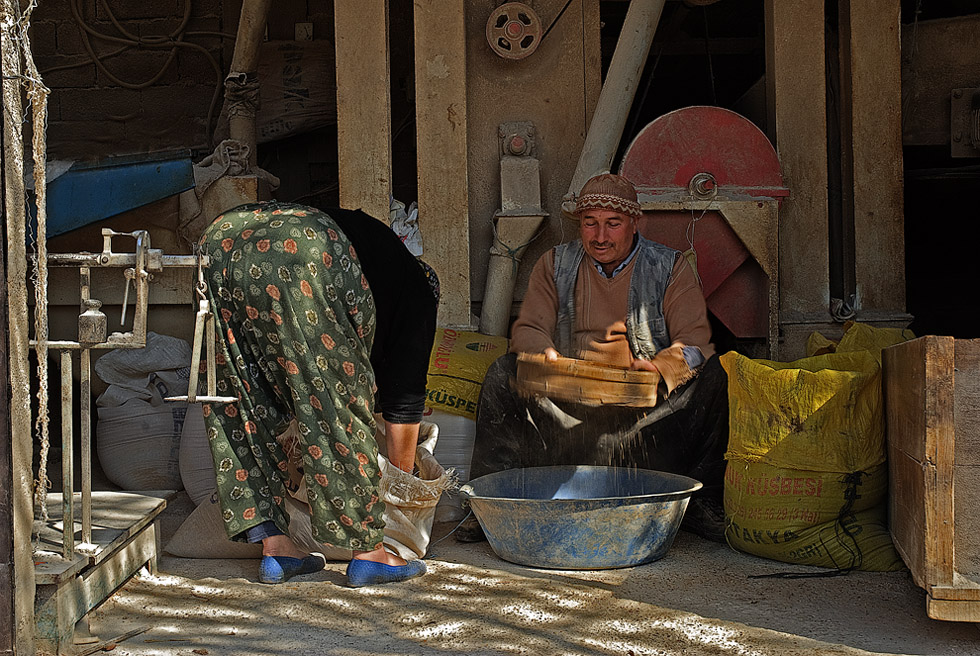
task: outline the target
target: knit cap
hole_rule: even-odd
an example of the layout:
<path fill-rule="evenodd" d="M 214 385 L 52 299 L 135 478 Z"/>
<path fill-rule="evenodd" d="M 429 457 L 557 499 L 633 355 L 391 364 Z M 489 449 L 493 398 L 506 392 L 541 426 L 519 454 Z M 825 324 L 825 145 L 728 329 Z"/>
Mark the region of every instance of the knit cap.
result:
<path fill-rule="evenodd" d="M 575 200 L 575 204 L 573 213 L 564 212 L 565 216 L 574 220 L 578 220 L 580 214 L 587 209 L 599 209 L 615 211 L 637 218 L 642 215 L 635 188 L 629 180 L 622 176 L 609 173 L 604 173 L 593 177 L 584 184 L 581 191 Z"/>

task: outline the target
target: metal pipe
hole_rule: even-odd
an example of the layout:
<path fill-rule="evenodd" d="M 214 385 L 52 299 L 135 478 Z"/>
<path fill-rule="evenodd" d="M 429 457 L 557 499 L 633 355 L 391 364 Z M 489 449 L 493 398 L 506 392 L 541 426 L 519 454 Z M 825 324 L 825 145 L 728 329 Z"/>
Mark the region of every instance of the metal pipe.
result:
<path fill-rule="evenodd" d="M 273 0 L 243 0 L 233 56 L 228 77 L 226 81 L 226 102 L 230 100 L 229 85 L 243 87 L 254 79 L 259 59 L 259 47 L 262 42 L 267 16 Z M 234 111 L 229 111 L 229 133 L 231 138 L 249 146 L 249 167 L 257 167 L 257 141 L 255 125 L 255 103 L 244 102 Z"/>
<path fill-rule="evenodd" d="M 541 214 L 520 217 L 498 217 L 489 259 L 487 279 L 480 320 L 479 331 L 484 334 L 506 336 L 510 323 L 510 315 L 519 264 L 527 247 L 537 234 L 545 215 Z"/>
<path fill-rule="evenodd" d="M 595 174 L 608 170 L 617 149 L 650 49 L 664 5 L 666 0 L 632 0 L 629 7 L 596 107 L 576 169 L 569 186 L 569 194 L 577 194 L 586 181 Z"/>
<path fill-rule="evenodd" d="M 61 412 L 62 434 L 62 491 L 63 503 L 62 507 L 63 557 L 70 561 L 73 556 L 75 545 L 74 541 L 73 454 L 73 424 L 72 419 L 73 393 L 72 359 L 70 350 L 61 350 L 61 383 L 62 405 Z"/>

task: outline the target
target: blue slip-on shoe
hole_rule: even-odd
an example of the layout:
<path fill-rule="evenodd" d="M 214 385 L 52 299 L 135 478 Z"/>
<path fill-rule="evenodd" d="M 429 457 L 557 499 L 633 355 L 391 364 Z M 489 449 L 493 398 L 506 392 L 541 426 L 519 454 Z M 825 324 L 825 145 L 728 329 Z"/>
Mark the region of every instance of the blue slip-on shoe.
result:
<path fill-rule="evenodd" d="M 323 557 L 317 554 L 311 554 L 302 559 L 283 556 L 263 556 L 260 564 L 258 578 L 259 582 L 267 584 L 275 584 L 282 583 L 295 576 L 313 573 L 320 571 L 325 567 L 325 561 Z"/>
<path fill-rule="evenodd" d="M 404 581 L 424 574 L 427 570 L 425 563 L 421 560 L 408 561 L 406 565 L 400 566 L 394 566 L 370 561 L 354 559 L 350 561 L 346 573 L 349 585 L 353 587 Z"/>

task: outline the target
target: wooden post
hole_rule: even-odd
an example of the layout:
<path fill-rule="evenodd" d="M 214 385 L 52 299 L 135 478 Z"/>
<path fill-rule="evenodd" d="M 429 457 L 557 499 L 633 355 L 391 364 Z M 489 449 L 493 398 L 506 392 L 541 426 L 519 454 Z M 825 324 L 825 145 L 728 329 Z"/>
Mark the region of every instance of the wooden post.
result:
<path fill-rule="evenodd" d="M 434 0 L 415 0 L 416 117 L 418 151 L 418 207 L 426 259 L 436 270 L 440 279 L 442 297 L 438 319 L 442 325 L 471 326 L 470 299 L 469 216 L 468 203 L 466 70 L 465 29 L 463 3 L 455 3 L 456 9 L 448 10 L 445 3 Z"/>
<path fill-rule="evenodd" d="M 10 420 L 10 478 L 2 482 L 9 492 L 7 505 L 0 505 L 0 521 L 9 522 L 13 532 L 4 538 L 12 540 L 12 566 L 10 573 L 13 591 L 11 623 L 15 654 L 34 654 L 34 611 L 35 579 L 32 549 L 33 495 L 33 450 L 28 353 L 30 349 L 27 298 L 26 217 L 26 194 L 24 184 L 24 145 L 22 128 L 21 59 L 18 43 L 13 33 L 21 13 L 17 0 L 4 0 L 0 6 L 0 69 L 3 75 L 3 185 L 6 220 L 6 262 L 7 324 L 0 326 L 0 331 L 9 329 L 9 340 L 0 340 L 6 351 L 6 364 L 9 368 L 10 399 L 0 398 L 0 404 L 5 404 Z"/>
<path fill-rule="evenodd" d="M 766 0 L 765 9 L 766 23 L 768 135 L 775 145 L 779 156 L 785 183 L 792 195 L 782 203 L 779 215 L 779 243 L 781 318 L 783 323 L 803 323 L 829 320 L 828 187 L 824 22 L 824 0 L 800 0 L 791 3 Z"/>
<path fill-rule="evenodd" d="M 10 420 L 9 408 L 8 367 L 6 358 L 0 358 L 0 628 L 0 655 L 12 654 L 14 647 L 14 578 L 13 574 L 14 554 L 13 536 L 14 532 L 11 489 L 13 480 L 12 473 Z M 5 268 L 6 258 L 5 253 L 0 253 L 0 336 L 0 344 L 7 348 L 6 329 L 8 317 Z"/>
<path fill-rule="evenodd" d="M 378 219 L 388 222 L 392 178 L 390 74 L 388 0 L 362 0 L 358 2 L 334 2 L 337 102 L 339 189 L 340 207 L 361 210 Z"/>
<path fill-rule="evenodd" d="M 842 0 L 840 10 L 842 52 L 850 55 L 841 59 L 842 87 L 850 90 L 842 95 L 843 124 L 850 126 L 845 143 L 849 141 L 851 147 L 843 153 L 852 165 L 844 167 L 851 179 L 845 179 L 843 193 L 853 197 L 854 253 L 855 282 L 859 315 L 905 314 L 905 250 L 904 237 L 901 52 L 899 0 Z"/>

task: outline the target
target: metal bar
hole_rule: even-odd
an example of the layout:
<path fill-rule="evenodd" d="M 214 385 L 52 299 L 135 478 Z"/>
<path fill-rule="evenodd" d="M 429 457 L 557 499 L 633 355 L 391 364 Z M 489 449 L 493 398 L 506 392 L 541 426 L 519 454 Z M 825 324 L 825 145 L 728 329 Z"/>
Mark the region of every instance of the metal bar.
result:
<path fill-rule="evenodd" d="M 149 289 L 149 275 L 147 270 L 148 252 L 150 241 L 148 232 L 139 230 L 136 234 L 136 262 L 134 274 L 134 285 L 136 293 L 136 301 L 134 307 L 134 316 L 132 333 L 145 342 Z"/>
<path fill-rule="evenodd" d="M 82 266 L 79 268 L 80 284 L 80 310 L 84 312 L 85 306 L 85 301 L 90 300 L 90 291 L 91 283 L 90 268 L 87 266 Z"/>
<path fill-rule="evenodd" d="M 119 338 L 118 335 L 128 336 L 132 333 L 119 334 L 121 333 L 114 333 L 118 336 L 115 338 L 109 337 L 110 341 L 103 343 L 94 345 L 90 344 L 82 345 L 78 342 L 70 341 L 47 341 L 49 349 L 60 350 L 79 350 L 83 348 L 92 349 L 138 348 L 142 348 L 146 344 L 141 344 Z M 31 345 L 35 345 L 35 340 L 31 340 Z"/>
<path fill-rule="evenodd" d="M 49 266 L 85 266 L 103 268 L 111 268 L 132 267 L 137 264 L 136 253 L 113 253 L 108 255 L 96 253 L 58 253 L 56 254 L 49 254 L 47 258 Z M 163 267 L 197 267 L 197 255 L 160 255 Z M 151 249 L 149 255 L 156 256 L 157 249 Z"/>
<path fill-rule="evenodd" d="M 215 323 L 214 315 L 210 311 L 205 321 L 207 338 L 207 393 L 210 398 L 216 396 L 216 354 L 215 350 L 216 346 Z"/>
<path fill-rule="evenodd" d="M 74 541 L 73 452 L 73 426 L 72 417 L 73 395 L 72 359 L 70 350 L 61 350 L 61 382 L 62 404 L 61 412 L 62 434 L 62 493 L 63 557 L 69 561 L 73 556 L 75 545 Z"/>
<path fill-rule="evenodd" d="M 193 343 L 188 385 L 187 401 L 193 403 L 196 397 L 198 389 L 199 372 L 201 351 L 205 325 L 208 312 L 208 301 L 203 300 L 199 302 L 199 310 L 196 315 L 194 336 Z"/>
<path fill-rule="evenodd" d="M 82 542 L 88 545 L 92 543 L 92 496 L 91 463 L 91 362 L 90 349 L 84 347 L 81 351 L 80 419 L 81 427 L 81 472 L 82 476 L 81 487 L 82 517 Z"/>
<path fill-rule="evenodd" d="M 182 395 L 180 396 L 164 397 L 164 400 L 170 402 L 183 402 L 206 403 L 237 403 L 239 399 L 236 397 L 214 396 L 196 396 L 192 401 L 188 396 Z"/>

